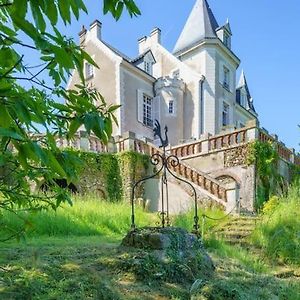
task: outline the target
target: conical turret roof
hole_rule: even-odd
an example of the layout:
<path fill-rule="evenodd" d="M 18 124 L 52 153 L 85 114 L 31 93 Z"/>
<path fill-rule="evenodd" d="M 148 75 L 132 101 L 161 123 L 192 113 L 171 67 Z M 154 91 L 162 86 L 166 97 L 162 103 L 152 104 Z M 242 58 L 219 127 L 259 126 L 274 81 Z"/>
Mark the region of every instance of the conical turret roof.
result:
<path fill-rule="evenodd" d="M 197 0 L 187 21 L 176 44 L 174 50 L 174 54 L 188 48 L 205 38 L 216 38 L 216 30 L 219 26 L 206 0 Z"/>

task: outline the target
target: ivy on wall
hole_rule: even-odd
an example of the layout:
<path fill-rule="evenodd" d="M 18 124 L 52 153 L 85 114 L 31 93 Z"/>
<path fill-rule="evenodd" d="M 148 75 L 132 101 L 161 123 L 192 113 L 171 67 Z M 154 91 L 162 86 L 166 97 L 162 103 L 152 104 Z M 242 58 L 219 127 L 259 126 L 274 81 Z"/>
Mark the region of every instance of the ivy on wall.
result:
<path fill-rule="evenodd" d="M 81 162 L 81 167 L 79 173 L 79 180 L 75 184 L 80 193 L 97 193 L 100 197 L 110 201 L 130 200 L 130 194 L 133 183 L 146 175 L 148 170 L 149 158 L 147 155 L 143 155 L 132 151 L 115 154 L 109 153 L 96 153 L 76 151 Z M 142 186 L 138 192 L 141 196 L 143 192 Z"/>
<path fill-rule="evenodd" d="M 256 209 L 260 209 L 266 201 L 268 201 L 271 196 L 276 194 L 282 189 L 283 177 L 279 174 L 278 169 L 279 156 L 272 142 L 266 142 L 256 141 L 248 145 L 247 161 L 247 165 L 255 165 L 257 173 L 257 180 L 256 203 Z"/>

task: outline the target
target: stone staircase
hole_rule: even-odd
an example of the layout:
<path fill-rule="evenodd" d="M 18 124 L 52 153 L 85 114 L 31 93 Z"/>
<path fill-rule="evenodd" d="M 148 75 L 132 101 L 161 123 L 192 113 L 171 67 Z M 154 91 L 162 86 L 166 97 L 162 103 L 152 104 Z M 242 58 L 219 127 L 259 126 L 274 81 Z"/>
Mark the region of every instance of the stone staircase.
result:
<path fill-rule="evenodd" d="M 227 200 L 227 196 L 226 189 L 220 182 L 206 174 L 186 164 L 185 164 L 180 158 L 176 164 L 169 164 L 169 169 L 178 176 L 188 181 L 193 184 L 196 189 L 198 189 L 209 198 L 224 207 L 226 207 Z M 163 151 L 150 143 L 145 143 L 141 141 L 136 140 L 134 144 L 134 151 L 145 154 L 149 154 L 150 156 L 157 153 L 161 153 Z"/>
<path fill-rule="evenodd" d="M 249 246 L 248 239 L 251 234 L 255 228 L 256 225 L 260 218 L 256 216 L 237 216 L 230 218 L 226 223 L 226 221 L 214 228 L 213 233 L 217 239 L 220 239 L 227 243 L 232 245 Z"/>

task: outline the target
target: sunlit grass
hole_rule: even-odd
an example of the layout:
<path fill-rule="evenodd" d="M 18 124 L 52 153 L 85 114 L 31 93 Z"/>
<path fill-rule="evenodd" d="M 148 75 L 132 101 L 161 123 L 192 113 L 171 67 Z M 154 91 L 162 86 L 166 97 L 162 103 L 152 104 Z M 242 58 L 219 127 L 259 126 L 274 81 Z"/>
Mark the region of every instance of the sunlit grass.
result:
<path fill-rule="evenodd" d="M 262 216 L 262 221 L 257 225 L 252 237 L 252 242 L 256 245 L 262 248 L 268 257 L 279 260 L 286 263 L 290 263 L 300 265 L 300 185 L 298 184 L 290 188 L 288 195 L 279 199 L 279 204 L 266 214 Z"/>
<path fill-rule="evenodd" d="M 74 197 L 72 206 L 66 204 L 62 206 L 55 211 L 51 210 L 33 213 L 22 213 L 20 218 L 9 212 L 5 212 L 2 217 L 2 222 L 6 227 L 17 231 L 20 228 L 25 224 L 27 228 L 26 234 L 28 238 L 42 237 L 49 236 L 53 237 L 82 236 L 101 236 L 117 238 L 121 238 L 130 229 L 131 221 L 131 206 L 127 203 L 113 203 L 101 200 L 93 196 L 86 196 L 84 197 Z M 136 211 L 136 223 L 140 226 L 149 226 L 155 223 L 156 214 L 147 213 L 137 206 Z"/>

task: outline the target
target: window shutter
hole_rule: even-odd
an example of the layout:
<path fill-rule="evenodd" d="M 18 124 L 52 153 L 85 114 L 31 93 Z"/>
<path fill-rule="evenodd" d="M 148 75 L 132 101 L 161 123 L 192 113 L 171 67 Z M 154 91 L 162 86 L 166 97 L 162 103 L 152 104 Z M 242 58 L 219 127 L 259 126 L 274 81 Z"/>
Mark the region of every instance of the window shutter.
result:
<path fill-rule="evenodd" d="M 160 122 L 160 96 L 157 96 L 153 98 L 153 116 L 152 114 L 153 121 L 153 125 L 156 119 L 157 120 Z"/>
<path fill-rule="evenodd" d="M 139 122 L 143 123 L 143 92 L 141 90 L 137 90 L 137 118 Z"/>

